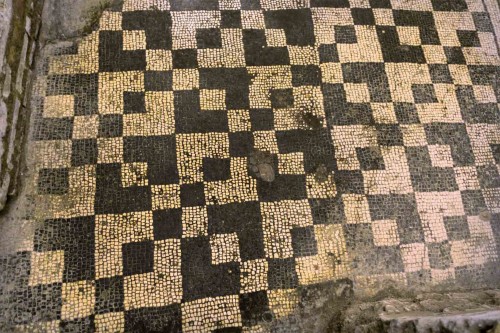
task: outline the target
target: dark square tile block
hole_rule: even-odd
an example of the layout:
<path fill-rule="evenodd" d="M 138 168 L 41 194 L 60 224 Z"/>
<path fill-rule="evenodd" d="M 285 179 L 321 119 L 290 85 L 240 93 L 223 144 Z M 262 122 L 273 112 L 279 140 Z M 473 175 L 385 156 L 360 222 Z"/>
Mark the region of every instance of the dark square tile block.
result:
<path fill-rule="evenodd" d="M 230 159 L 207 158 L 203 158 L 203 173 L 205 181 L 217 181 L 226 180 L 231 178 L 231 163 Z"/>
<path fill-rule="evenodd" d="M 252 132 L 238 132 L 234 133 L 229 133 L 229 149 L 231 157 L 248 157 L 254 148 L 254 138 Z"/>
<path fill-rule="evenodd" d="M 241 0 L 241 9 L 244 10 L 260 10 L 261 8 L 260 0 Z"/>
<path fill-rule="evenodd" d="M 461 191 L 462 200 L 464 208 L 466 215 L 471 216 L 479 215 L 482 211 L 488 210 L 482 193 L 480 190 L 469 190 L 467 191 Z"/>
<path fill-rule="evenodd" d="M 477 31 L 482 32 L 493 32 L 494 30 L 489 14 L 490 13 L 484 12 L 473 12 L 472 15 L 476 29 Z"/>
<path fill-rule="evenodd" d="M 181 304 L 171 304 L 171 305 L 160 307 L 138 308 L 126 311 L 124 315 L 125 319 L 125 332 L 129 333 L 150 332 L 157 332 L 180 333 L 182 332 L 182 325 Z"/>
<path fill-rule="evenodd" d="M 450 73 L 448 65 L 444 64 L 429 64 L 429 70 L 431 77 L 432 82 L 435 83 L 453 83 L 453 80 Z"/>
<path fill-rule="evenodd" d="M 119 312 L 124 310 L 124 305 L 123 276 L 115 276 L 113 277 L 100 279 L 95 281 L 95 310 L 96 314 L 100 314 L 112 312 Z"/>
<path fill-rule="evenodd" d="M 284 259 L 268 259 L 268 284 L 270 290 L 279 289 L 285 289 L 296 288 L 298 285 L 298 278 L 295 269 L 295 262 L 294 258 L 288 258 Z"/>
<path fill-rule="evenodd" d="M 400 124 L 416 124 L 420 122 L 416 108 L 415 104 L 411 103 L 397 102 L 398 103 L 394 103 L 394 108 L 396 116 L 397 119 Z"/>
<path fill-rule="evenodd" d="M 61 169 L 40 169 L 38 176 L 38 184 L 37 189 L 39 194 L 62 195 L 68 193 L 69 183 L 69 171 L 66 167 Z"/>
<path fill-rule="evenodd" d="M 460 47 L 446 47 L 445 45 L 444 49 L 448 64 L 466 64 L 466 60 L 462 50 Z"/>
<path fill-rule="evenodd" d="M 173 68 L 181 69 L 190 68 L 197 68 L 198 64 L 197 59 L 197 50 L 195 49 L 182 49 L 180 50 L 173 50 L 172 53 Z"/>
<path fill-rule="evenodd" d="M 338 50 L 337 49 L 336 44 L 321 44 L 319 48 L 319 51 L 320 63 L 335 62 L 339 62 Z"/>
<path fill-rule="evenodd" d="M 181 261 L 183 292 L 183 302 L 187 302 L 201 298 L 222 296 L 238 294 L 240 290 L 240 271 L 238 263 L 226 263 L 215 265 L 211 265 L 211 250 L 208 237 L 197 237 L 193 238 L 183 238 L 181 242 Z"/>
<path fill-rule="evenodd" d="M 392 8 L 390 0 L 369 0 L 370 7 L 375 8 Z"/>
<path fill-rule="evenodd" d="M 174 209 L 153 211 L 153 222 L 154 240 L 172 239 L 170 238 L 178 239 L 182 237 L 182 211 L 179 207 L 179 209 Z"/>
<path fill-rule="evenodd" d="M 437 99 L 433 84 L 413 84 L 412 86 L 412 90 L 415 102 L 416 103 L 438 103 Z"/>
<path fill-rule="evenodd" d="M 221 30 L 217 28 L 210 28 L 206 29 L 197 29 L 196 33 L 197 47 L 199 49 L 207 49 L 222 48 L 222 43 Z"/>
<path fill-rule="evenodd" d="M 274 129 L 274 114 L 272 109 L 250 109 L 250 115 L 251 127 L 252 131 L 266 131 Z M 273 96 L 273 93 L 270 94 Z M 292 100 L 293 102 L 293 95 Z"/>
<path fill-rule="evenodd" d="M 242 320 L 244 326 L 253 326 L 265 319 L 267 319 L 263 317 L 269 312 L 269 307 L 267 295 L 266 291 L 258 291 L 256 292 L 240 294 L 239 297 L 239 303 L 241 312 Z"/>
<path fill-rule="evenodd" d="M 259 180 L 257 182 L 257 190 L 260 200 L 265 201 L 295 200 L 306 199 L 307 195 L 305 187 L 305 175 L 276 175 L 274 182 L 266 182 Z"/>
<path fill-rule="evenodd" d="M 225 10 L 221 11 L 221 28 L 241 28 L 241 12 L 237 10 Z"/>
<path fill-rule="evenodd" d="M 147 91 L 172 91 L 173 77 L 172 71 L 146 71 L 144 75 L 145 75 L 144 79 L 145 89 Z"/>
<path fill-rule="evenodd" d="M 400 126 L 396 124 L 376 124 L 377 136 L 377 140 L 380 145 L 385 146 L 403 146 L 404 142 L 403 137 Z"/>
<path fill-rule="evenodd" d="M 485 189 L 488 188 L 496 188 L 500 187 L 500 176 L 496 165 L 483 165 L 476 167 L 479 181 L 481 188 Z"/>
<path fill-rule="evenodd" d="M 318 66 L 314 65 L 292 65 L 291 69 L 292 75 L 292 82 L 293 86 L 301 86 L 305 85 L 318 86 L 321 84 L 321 72 Z"/>
<path fill-rule="evenodd" d="M 146 113 L 145 102 L 145 96 L 144 92 L 124 92 L 123 99 L 124 97 L 124 114 L 142 113 Z"/>
<path fill-rule="evenodd" d="M 188 0 L 190 1 L 182 0 L 171 0 L 170 2 L 171 10 L 178 11 L 185 11 L 208 10 L 219 10 L 219 4 L 218 0 Z"/>
<path fill-rule="evenodd" d="M 205 204 L 204 187 L 203 183 L 196 183 L 194 184 L 185 184 L 181 185 L 181 194 L 180 192 L 181 199 L 181 203 L 182 207 L 193 206 L 204 206 Z"/>
<path fill-rule="evenodd" d="M 271 90 L 271 102 L 272 108 L 285 108 L 292 107 L 294 102 L 293 90 L 291 88 L 289 89 L 275 89 Z"/>
<path fill-rule="evenodd" d="M 317 254 L 317 243 L 315 238 L 314 227 L 311 226 L 309 227 L 293 228 L 291 231 L 292 241 L 292 245 L 294 252 L 294 257 L 311 256 Z"/>
<path fill-rule="evenodd" d="M 127 243 L 122 245 L 123 267 L 123 273 L 125 276 L 129 275 L 140 274 L 154 271 L 153 270 L 154 262 L 154 241 L 144 241 L 140 242 Z"/>
<path fill-rule="evenodd" d="M 374 14 L 371 8 L 353 8 L 352 7 L 351 12 L 354 22 L 355 25 L 375 25 L 375 19 Z"/>
<path fill-rule="evenodd" d="M 384 161 L 379 147 L 369 147 L 361 148 L 357 147 L 356 150 L 357 156 L 362 170 L 366 171 L 367 170 L 383 170 L 385 167 Z"/>
<path fill-rule="evenodd" d="M 446 269 L 451 267 L 452 263 L 451 255 L 450 251 L 451 247 L 448 241 L 438 243 L 431 243 L 427 244 L 428 253 L 430 265 L 431 269 Z"/>
<path fill-rule="evenodd" d="M 353 44 L 357 43 L 356 32 L 354 26 L 336 26 L 334 27 L 335 37 L 335 43 Z"/>
<path fill-rule="evenodd" d="M 490 144 L 490 148 L 491 148 L 494 159 L 495 160 L 496 164 L 500 164 L 500 144 Z"/>
<path fill-rule="evenodd" d="M 450 241 L 454 241 L 468 239 L 470 236 L 470 232 L 469 227 L 466 216 L 450 216 L 452 217 L 444 216 L 443 219 L 449 242 Z"/>
<path fill-rule="evenodd" d="M 457 30 L 457 35 L 459 40 L 462 47 L 479 47 L 481 46 L 479 38 L 477 31 L 465 30 Z"/>
<path fill-rule="evenodd" d="M 123 136 L 123 116 L 118 114 L 107 114 L 105 115 L 100 115 L 99 120 L 98 137 L 104 138 L 119 137 Z"/>
<path fill-rule="evenodd" d="M 434 11 L 465 11 L 468 9 L 466 0 L 431 0 L 433 7 Z"/>
<path fill-rule="evenodd" d="M 71 164 L 76 167 L 86 165 L 93 165 L 97 163 L 98 154 L 97 141 L 96 139 L 80 139 L 78 140 L 72 140 L 72 149 Z"/>

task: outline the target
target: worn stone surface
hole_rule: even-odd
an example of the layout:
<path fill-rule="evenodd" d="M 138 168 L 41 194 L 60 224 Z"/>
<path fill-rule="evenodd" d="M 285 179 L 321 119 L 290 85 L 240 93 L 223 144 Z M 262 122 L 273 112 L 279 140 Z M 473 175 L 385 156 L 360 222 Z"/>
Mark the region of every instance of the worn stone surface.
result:
<path fill-rule="evenodd" d="M 416 294 L 411 298 L 402 297 L 397 299 L 389 298 L 379 301 L 367 303 L 355 303 L 344 312 L 342 328 L 342 332 L 389 332 L 393 333 L 406 332 L 496 332 L 500 325 L 500 290 L 487 290 L 462 293 L 432 293 Z"/>
<path fill-rule="evenodd" d="M 92 23 L 94 19 L 98 19 L 103 10 L 116 3 L 123 2 L 119 0 L 46 0 L 44 6 L 42 20 L 44 23 L 42 27 L 42 43 L 52 43 L 65 40 L 79 38 L 84 34 Z"/>
<path fill-rule="evenodd" d="M 5 249 L 0 265 L 4 284 L 0 286 L 0 325 L 5 331 L 92 332 L 321 332 L 349 330 L 350 307 L 360 305 L 360 316 L 380 329 L 414 327 L 413 319 L 395 318 L 404 312 L 444 311 L 450 316 L 469 307 L 454 308 L 430 297 L 417 298 L 422 293 L 499 287 L 500 132 L 498 76 L 500 61 L 494 35 L 498 12 L 487 12 L 482 1 L 377 1 L 157 0 L 129 0 L 105 10 L 96 29 L 78 42 L 46 44 L 37 69 L 25 188 L 0 232 L 0 248 Z M 376 304 L 359 304 L 359 299 L 376 298 Z"/>

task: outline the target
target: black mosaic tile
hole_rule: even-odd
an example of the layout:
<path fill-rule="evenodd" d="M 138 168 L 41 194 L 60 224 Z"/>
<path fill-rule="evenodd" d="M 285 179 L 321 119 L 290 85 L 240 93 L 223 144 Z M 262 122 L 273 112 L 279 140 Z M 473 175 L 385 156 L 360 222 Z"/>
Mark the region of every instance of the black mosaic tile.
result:
<path fill-rule="evenodd" d="M 293 228 L 291 231 L 292 241 L 292 245 L 294 252 L 294 257 L 311 256 L 317 254 L 317 244 L 314 235 L 314 227 L 303 227 L 301 228 Z"/>
<path fill-rule="evenodd" d="M 412 89 L 415 103 L 436 103 L 438 102 L 434 88 L 432 84 L 421 84 L 417 85 L 412 85 Z"/>
<path fill-rule="evenodd" d="M 153 271 L 154 261 L 153 255 L 154 255 L 154 241 L 143 241 L 139 242 L 127 243 L 122 245 L 123 267 L 123 273 L 125 276 L 130 275 L 146 273 Z"/>
<path fill-rule="evenodd" d="M 99 116 L 99 120 L 98 137 L 104 138 L 119 137 L 123 136 L 123 119 L 122 115 L 108 114 L 110 115 L 103 115 Z"/>
<path fill-rule="evenodd" d="M 494 30 L 491 20 L 490 15 L 486 12 L 472 12 L 472 15 L 475 26 L 478 32 L 493 32 Z"/>
<path fill-rule="evenodd" d="M 231 178 L 230 170 L 230 166 L 231 162 L 230 159 L 223 159 L 207 158 L 203 158 L 203 172 L 205 181 L 214 181 L 227 180 Z"/>
<path fill-rule="evenodd" d="M 295 269 L 295 262 L 294 258 L 289 258 L 285 259 L 268 259 L 268 284 L 270 290 L 279 289 L 287 289 L 294 288 L 298 286 L 298 278 Z"/>
<path fill-rule="evenodd" d="M 123 19 L 122 20 L 122 28 L 125 30 L 144 30 L 146 37 L 146 49 L 172 49 L 172 36 L 171 32 L 172 26 L 172 22 L 171 13 L 167 11 L 154 11 L 128 11 L 122 12 Z M 172 2 L 172 7 L 174 7 L 177 1 Z"/>
<path fill-rule="evenodd" d="M 369 170 L 381 170 L 385 169 L 384 161 L 379 148 L 377 147 L 369 147 L 365 148 L 356 148 L 357 157 L 360 164 L 362 170 L 366 171 Z"/>
<path fill-rule="evenodd" d="M 439 11 L 463 11 L 467 10 L 467 2 L 464 0 L 453 1 L 445 0 L 431 0 L 433 7 L 434 10 Z"/>
<path fill-rule="evenodd" d="M 354 22 L 355 25 L 375 25 L 375 18 L 373 12 L 371 8 L 353 8 L 352 7 L 351 12 Z"/>
<path fill-rule="evenodd" d="M 450 84 L 453 83 L 453 80 L 450 73 L 448 66 L 444 64 L 429 64 L 429 72 L 431 76 L 431 79 L 433 83 L 446 83 Z"/>
<path fill-rule="evenodd" d="M 399 38 L 395 26 L 377 26 L 376 28 L 379 41 L 381 45 L 383 57 L 385 62 L 394 62 L 398 63 L 402 62 L 425 63 L 425 57 L 422 48 L 418 46 L 400 45 Z"/>
<path fill-rule="evenodd" d="M 356 31 L 354 26 L 335 26 L 334 29 L 335 37 L 335 41 L 336 43 L 349 44 L 353 44 L 357 43 Z"/>
<path fill-rule="evenodd" d="M 242 322 L 244 326 L 254 326 L 260 322 L 264 319 L 263 317 L 269 314 L 270 310 L 269 308 L 267 295 L 265 291 L 258 291 L 256 292 L 240 294 L 239 297 L 239 303 L 241 311 Z"/>
<path fill-rule="evenodd" d="M 206 29 L 197 29 L 196 33 L 197 47 L 199 49 L 205 49 L 222 48 L 222 43 L 221 30 L 217 28 L 210 28 Z"/>
<path fill-rule="evenodd" d="M 489 188 L 500 188 L 500 177 L 498 169 L 495 165 L 488 165 L 484 166 L 476 166 L 478 178 L 480 186 L 484 189 Z"/>
<path fill-rule="evenodd" d="M 396 220 L 398 232 L 400 244 L 407 244 L 423 242 L 424 236 L 420 218 L 416 206 L 416 201 L 414 195 L 401 195 L 394 194 L 390 195 L 368 195 L 368 201 L 370 210 L 370 214 L 373 221 L 382 220 Z"/>
<path fill-rule="evenodd" d="M 89 316 L 89 317 L 73 319 L 74 320 L 62 320 L 59 324 L 60 332 L 68 333 L 73 332 L 83 332 L 88 333 L 95 332 L 95 322 L 93 316 Z"/>
<path fill-rule="evenodd" d="M 181 251 L 182 259 L 181 270 L 182 268 L 183 297 L 184 301 L 189 301 L 201 298 L 238 294 L 240 287 L 240 271 L 238 263 L 226 263 L 215 265 L 211 265 L 211 252 L 208 238 L 204 237 L 190 238 L 182 239 Z"/>
<path fill-rule="evenodd" d="M 377 142 L 382 146 L 404 146 L 403 136 L 399 125 L 385 124 L 376 125 L 377 137 Z"/>
<path fill-rule="evenodd" d="M 197 55 L 197 50 L 195 49 L 183 49 L 179 50 L 176 50 L 172 51 L 172 58 L 173 68 L 181 69 L 190 68 L 195 68 L 198 66 Z"/>
<path fill-rule="evenodd" d="M 314 45 L 315 40 L 312 16 L 310 9 L 298 9 L 294 10 L 284 10 L 266 11 L 264 12 L 266 28 L 275 29 L 282 29 L 285 31 L 286 39 L 288 45 L 296 45 L 301 46 Z"/>
<path fill-rule="evenodd" d="M 478 34 L 476 31 L 466 30 L 457 30 L 457 35 L 459 40 L 462 47 L 481 47 L 481 45 Z"/>
<path fill-rule="evenodd" d="M 443 220 L 447 235 L 449 241 L 453 241 L 462 240 L 470 238 L 470 232 L 469 227 L 466 216 L 453 216 L 449 217 L 444 215 Z"/>
<path fill-rule="evenodd" d="M 69 171 L 66 167 L 62 169 L 40 169 L 38 177 L 38 194 L 45 194 L 60 195 L 68 193 L 69 181 Z"/>
<path fill-rule="evenodd" d="M 144 82 L 146 91 L 167 91 L 172 90 L 172 82 L 173 78 L 172 71 L 146 71 L 144 74 Z"/>
<path fill-rule="evenodd" d="M 194 184 L 185 184 L 181 185 L 181 192 L 180 196 L 181 200 L 181 205 L 186 207 L 193 206 L 204 206 L 205 204 L 204 186 L 203 183 L 196 183 Z"/>
<path fill-rule="evenodd" d="M 221 13 L 221 28 L 241 28 L 241 12 L 237 10 L 222 10 Z"/>
<path fill-rule="evenodd" d="M 72 140 L 72 148 L 71 165 L 76 167 L 86 165 L 93 165 L 97 163 L 98 155 L 97 139 L 80 139 L 78 140 Z"/>
<path fill-rule="evenodd" d="M 430 265 L 431 269 L 447 269 L 451 267 L 452 263 L 451 255 L 450 250 L 451 252 L 451 245 L 447 242 L 443 242 L 441 243 L 431 243 L 427 245 Z"/>
<path fill-rule="evenodd" d="M 311 0 L 311 7 L 322 7 L 341 8 L 349 8 L 350 4 L 348 0 Z"/>
<path fill-rule="evenodd" d="M 80 217 L 68 219 L 55 219 L 47 220 L 35 231 L 34 244 L 34 250 L 40 252 L 49 251 L 64 250 L 64 259 L 63 282 L 71 282 L 85 280 L 94 280 L 95 270 L 94 248 L 95 244 L 94 231 L 94 216 L 90 217 Z"/>
<path fill-rule="evenodd" d="M 144 92 L 124 92 L 123 98 L 124 100 L 124 114 L 145 113 L 146 113 L 145 102 L 145 96 Z"/>
<path fill-rule="evenodd" d="M 99 34 L 99 70 L 103 72 L 117 72 L 139 70 L 146 70 L 146 55 L 144 50 L 123 51 L 123 36 L 121 31 L 101 31 Z"/>
<path fill-rule="evenodd" d="M 464 208 L 466 215 L 471 216 L 479 215 L 483 211 L 487 210 L 487 208 L 482 192 L 478 190 L 470 190 L 466 191 L 461 191 L 461 195 Z"/>
<path fill-rule="evenodd" d="M 251 127 L 252 131 L 268 131 L 274 129 L 274 117 L 273 110 L 269 109 L 250 109 L 249 113 L 250 117 Z M 278 100 L 272 103 L 273 108 L 278 107 L 277 105 L 283 106 L 284 105 L 289 105 L 289 106 L 293 104 L 293 95 L 286 94 L 282 97 L 275 94 L 276 91 L 272 91 L 271 94 L 273 100 L 273 96 Z M 292 97 L 291 101 L 283 101 L 282 98 L 286 99 Z"/>
<path fill-rule="evenodd" d="M 459 47 L 446 47 L 445 45 L 444 49 L 448 64 L 466 64 L 466 62 L 465 57 L 461 48 Z"/>
<path fill-rule="evenodd" d="M 416 106 L 412 103 L 403 103 L 399 102 L 401 103 L 394 103 L 394 108 L 396 116 L 397 119 L 399 123 L 404 124 L 416 124 L 420 122 L 416 108 Z"/>
<path fill-rule="evenodd" d="M 171 10 L 176 11 L 185 11 L 208 10 L 215 10 L 219 9 L 219 5 L 217 0 L 195 0 L 191 1 L 177 0 L 173 0 L 170 2 Z"/>
<path fill-rule="evenodd" d="M 126 311 L 124 316 L 125 318 L 125 332 L 135 333 L 136 332 L 159 332 L 163 331 L 171 333 L 181 333 L 182 331 L 181 309 L 180 304 L 174 304 L 162 307 L 157 307 L 139 308 Z"/>
<path fill-rule="evenodd" d="M 113 277 L 99 279 L 95 281 L 95 313 L 100 314 L 124 311 L 124 305 L 123 276 L 115 276 Z"/>
<path fill-rule="evenodd" d="M 321 44 L 319 48 L 319 53 L 320 61 L 321 63 L 334 62 L 339 62 L 339 58 L 338 51 L 336 45 L 337 44 Z"/>
<path fill-rule="evenodd" d="M 256 29 L 243 29 L 243 40 L 245 51 L 246 66 L 259 66 L 282 65 L 286 65 L 290 63 L 288 51 L 286 47 L 267 47 L 266 39 L 264 30 Z"/>
<path fill-rule="evenodd" d="M 159 210 L 153 211 L 153 224 L 154 240 L 172 239 L 171 238 L 177 239 L 181 238 L 182 234 L 182 209 L 170 209 L 168 210 Z"/>
<path fill-rule="evenodd" d="M 241 9 L 244 10 L 257 10 L 261 9 L 260 0 L 241 0 Z"/>

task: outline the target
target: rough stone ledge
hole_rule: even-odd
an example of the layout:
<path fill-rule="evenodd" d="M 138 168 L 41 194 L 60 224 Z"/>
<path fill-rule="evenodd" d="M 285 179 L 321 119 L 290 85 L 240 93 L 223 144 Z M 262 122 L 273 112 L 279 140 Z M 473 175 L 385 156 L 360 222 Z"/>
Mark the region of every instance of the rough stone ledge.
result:
<path fill-rule="evenodd" d="M 388 332 L 392 333 L 409 332 L 487 332 L 496 333 L 500 332 L 500 290 L 484 290 L 459 293 L 426 293 L 417 295 L 412 298 L 389 298 L 378 301 L 354 304 L 345 310 L 342 328 L 342 332 L 354 332 L 358 333 L 371 332 Z"/>
<path fill-rule="evenodd" d="M 24 1 L 0 0 L 0 88 L 1 92 L 0 99 L 0 210 L 4 208 L 8 196 L 16 194 L 18 174 L 19 174 L 21 153 L 27 131 L 27 125 L 29 121 L 28 100 L 30 80 L 41 20 L 41 12 L 43 5 L 43 0 L 28 0 Z"/>

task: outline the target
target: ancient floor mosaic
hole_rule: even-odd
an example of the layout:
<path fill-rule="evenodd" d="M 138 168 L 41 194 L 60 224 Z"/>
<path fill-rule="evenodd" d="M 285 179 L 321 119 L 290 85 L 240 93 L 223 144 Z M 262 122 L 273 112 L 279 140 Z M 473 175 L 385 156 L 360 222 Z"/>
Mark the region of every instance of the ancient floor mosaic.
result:
<path fill-rule="evenodd" d="M 500 17 L 491 17 L 480 0 L 127 0 L 121 5 L 104 12 L 98 28 L 75 47 L 60 50 L 49 59 L 37 82 L 38 104 L 33 106 L 32 156 L 36 166 L 36 208 L 32 217 L 38 224 L 30 250 L 16 254 L 17 269 L 6 275 L 15 280 L 16 292 L 2 291 L 14 306 L 10 323 L 22 331 L 61 332 L 266 332 L 266 323 L 288 317 L 301 305 L 300 287 L 329 284 L 348 277 L 361 287 L 387 277 L 408 285 L 423 283 L 477 283 L 498 272 L 500 239 L 500 63 L 493 25 Z"/>

